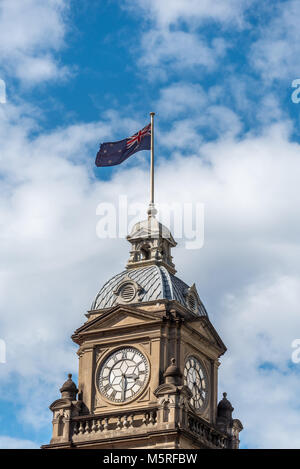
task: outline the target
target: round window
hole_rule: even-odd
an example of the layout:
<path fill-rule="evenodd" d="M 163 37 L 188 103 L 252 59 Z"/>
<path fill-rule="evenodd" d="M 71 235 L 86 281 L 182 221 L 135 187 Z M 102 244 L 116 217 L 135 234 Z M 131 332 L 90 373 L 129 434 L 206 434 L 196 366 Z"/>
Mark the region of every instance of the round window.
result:
<path fill-rule="evenodd" d="M 123 300 L 127 302 L 132 301 L 136 294 L 136 291 L 134 285 L 130 283 L 125 283 L 121 288 L 119 292 L 119 295 L 122 299 Z"/>

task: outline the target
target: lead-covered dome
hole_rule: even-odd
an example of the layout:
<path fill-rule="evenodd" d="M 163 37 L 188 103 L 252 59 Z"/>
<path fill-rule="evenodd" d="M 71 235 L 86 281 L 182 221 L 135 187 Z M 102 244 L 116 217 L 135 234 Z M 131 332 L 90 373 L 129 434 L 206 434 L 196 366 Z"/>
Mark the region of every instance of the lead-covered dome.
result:
<path fill-rule="evenodd" d="M 172 259 L 171 250 L 177 244 L 168 228 L 158 221 L 155 216 L 156 210 L 151 203 L 148 212 L 148 219 L 135 224 L 127 238 L 131 246 L 130 256 L 125 270 L 111 278 L 101 289 L 91 306 L 92 311 L 104 310 L 119 304 L 136 304 L 163 300 L 176 301 L 197 316 L 207 316 L 207 312 L 198 295 L 195 285 L 190 286 L 175 276 L 176 270 Z"/>
<path fill-rule="evenodd" d="M 159 237 L 170 240 L 173 246 L 177 245 L 176 244 L 170 231 L 166 226 L 161 223 L 154 217 L 148 218 L 148 219 L 138 222 L 133 226 L 130 234 L 126 239 L 152 238 Z"/>
<path fill-rule="evenodd" d="M 119 304 L 130 304 L 143 303 L 163 299 L 176 301 L 196 315 L 201 316 L 207 316 L 207 312 L 198 295 L 195 286 L 190 287 L 180 279 L 171 273 L 164 266 L 158 265 L 151 265 L 149 266 L 125 270 L 111 278 L 101 289 L 96 298 L 91 306 L 91 310 L 99 310 L 109 308 Z"/>

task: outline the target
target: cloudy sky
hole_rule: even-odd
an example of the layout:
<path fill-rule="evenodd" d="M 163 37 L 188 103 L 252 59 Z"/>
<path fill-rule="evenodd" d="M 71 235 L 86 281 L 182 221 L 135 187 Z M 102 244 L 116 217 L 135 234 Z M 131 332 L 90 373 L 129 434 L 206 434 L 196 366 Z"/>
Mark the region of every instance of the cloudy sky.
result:
<path fill-rule="evenodd" d="M 84 316 L 102 284 L 113 275 L 123 270 L 130 249 L 125 239 L 99 239 L 96 234 L 100 203 L 118 203 L 118 195 L 127 196 L 129 203 L 148 203 L 149 152 L 140 152 L 118 167 L 101 169 L 93 165 L 99 142 L 123 139 L 149 123 L 149 111 L 156 111 L 156 196 L 159 203 L 203 203 L 205 215 L 205 239 L 202 249 L 187 249 L 181 238 L 173 254 L 179 276 L 188 283 L 195 283 L 212 321 L 228 348 L 220 368 L 220 395 L 225 390 L 245 428 L 241 435 L 241 446 L 245 448 L 299 448 L 300 422 L 300 364 L 292 360 L 292 342 L 300 337 L 300 251 L 299 247 L 300 165 L 300 105 L 292 99 L 292 82 L 300 77 L 300 55 L 299 2 L 291 0 L 272 2 L 253 0 L 73 0 L 0 0 L 0 136 L 0 341 L 6 344 L 6 363 L 0 363 L 0 448 L 34 448 L 50 441 L 51 417 L 48 405 L 59 396 L 59 388 L 69 372 L 77 373 L 76 348 L 70 339 L 72 332 L 84 322 Z"/>

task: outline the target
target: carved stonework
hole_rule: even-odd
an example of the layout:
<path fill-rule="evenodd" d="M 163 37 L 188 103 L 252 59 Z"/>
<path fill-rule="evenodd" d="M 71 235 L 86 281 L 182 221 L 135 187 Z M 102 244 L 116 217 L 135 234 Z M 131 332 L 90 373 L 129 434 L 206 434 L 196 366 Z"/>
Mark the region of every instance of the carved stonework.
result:
<path fill-rule="evenodd" d="M 106 352 L 109 349 L 105 348 L 104 348 L 100 346 L 96 346 L 95 349 L 95 356 L 96 364 Z"/>
<path fill-rule="evenodd" d="M 131 248 L 127 269 L 115 276 L 102 287 L 87 315 L 87 321 L 74 332 L 72 339 L 79 347 L 78 388 L 70 374 L 60 389 L 62 397 L 51 404 L 53 430 L 51 442 L 43 448 L 133 449 L 137 448 L 156 449 L 239 448 L 239 434 L 243 427 L 240 421 L 232 418 L 233 408 L 225 396 L 218 405 L 218 375 L 219 359 L 226 351 L 226 347 L 211 323 L 194 284 L 190 287 L 175 275 L 175 269 L 170 251 L 176 244 L 169 230 L 156 220 L 153 206 L 149 213 L 149 219 L 135 225 L 128 238 Z"/>
<path fill-rule="evenodd" d="M 171 248 L 176 246 L 176 243 L 169 230 L 163 225 L 156 220 L 155 216 L 150 216 L 147 220 L 137 223 L 133 228 L 131 234 L 127 237 L 128 241 L 132 244 L 132 248 L 127 266 L 128 269 L 157 264 L 165 266 L 173 275 L 176 272 L 175 267 L 172 261 Z"/>

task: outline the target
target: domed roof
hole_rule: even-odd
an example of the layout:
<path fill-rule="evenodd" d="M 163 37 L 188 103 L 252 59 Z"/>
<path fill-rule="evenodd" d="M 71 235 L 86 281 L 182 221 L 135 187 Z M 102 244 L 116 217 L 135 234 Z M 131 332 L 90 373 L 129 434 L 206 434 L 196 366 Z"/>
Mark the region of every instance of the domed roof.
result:
<path fill-rule="evenodd" d="M 68 374 L 68 380 L 64 383 L 60 389 L 61 394 L 63 399 L 75 400 L 78 392 L 78 390 L 75 383 L 72 380 L 72 374 Z"/>
<path fill-rule="evenodd" d="M 171 359 L 171 363 L 168 367 L 164 373 L 163 377 L 172 377 L 177 376 L 181 377 L 182 375 L 179 368 L 176 365 L 175 357 Z"/>
<path fill-rule="evenodd" d="M 231 403 L 227 398 L 227 393 L 225 392 L 224 391 L 222 400 L 218 403 L 218 410 L 228 410 L 233 411 L 234 409 L 231 404 Z"/>
<path fill-rule="evenodd" d="M 121 286 L 132 281 L 133 285 L 137 285 L 139 289 L 138 298 L 131 301 L 131 303 L 143 303 L 161 299 L 171 300 L 175 300 L 185 307 L 191 309 L 190 304 L 187 300 L 188 293 L 190 289 L 188 285 L 177 277 L 169 272 L 164 266 L 156 265 L 151 265 L 146 267 L 126 270 L 116 275 L 107 282 L 101 289 L 91 306 L 91 310 L 96 310 L 109 308 L 118 304 L 118 290 L 120 290 Z M 206 309 L 196 294 L 197 298 L 196 307 L 191 311 L 198 316 L 207 316 Z"/>
<path fill-rule="evenodd" d="M 154 238 L 160 237 L 169 240 L 174 247 L 176 244 L 171 233 L 169 229 L 161 223 L 154 217 L 151 217 L 147 219 L 136 223 L 133 227 L 130 234 L 127 238 L 128 239 L 149 238 L 149 237 Z"/>

